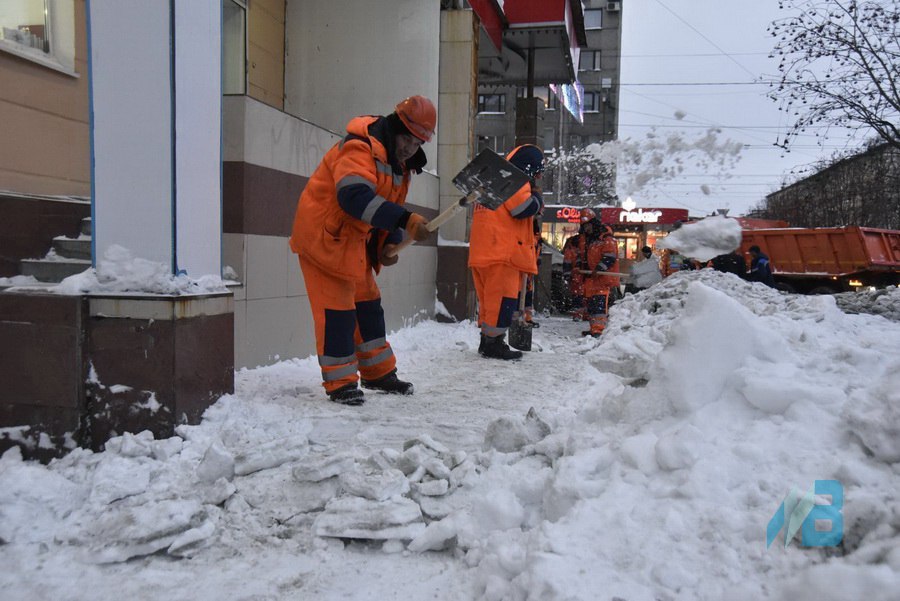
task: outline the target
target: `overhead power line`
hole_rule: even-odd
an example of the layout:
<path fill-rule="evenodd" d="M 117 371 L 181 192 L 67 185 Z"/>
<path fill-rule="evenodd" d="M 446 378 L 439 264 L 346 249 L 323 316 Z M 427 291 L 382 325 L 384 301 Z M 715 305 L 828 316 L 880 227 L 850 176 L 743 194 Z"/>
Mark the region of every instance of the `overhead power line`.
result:
<path fill-rule="evenodd" d="M 656 0 L 657 3 L 673 15 L 710 44 L 745 72 L 755 77 L 755 74 L 748 69 L 709 38 L 695 27 L 679 15 L 660 0 Z"/>

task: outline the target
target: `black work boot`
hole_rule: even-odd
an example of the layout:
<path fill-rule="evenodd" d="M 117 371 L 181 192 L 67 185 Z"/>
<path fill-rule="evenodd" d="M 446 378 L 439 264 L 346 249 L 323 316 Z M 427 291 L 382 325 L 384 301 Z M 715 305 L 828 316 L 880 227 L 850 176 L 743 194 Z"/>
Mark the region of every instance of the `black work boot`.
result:
<path fill-rule="evenodd" d="M 354 382 L 353 384 L 348 384 L 329 393 L 329 399 L 333 402 L 346 405 L 355 406 L 361 405 L 366 401 L 363 393 Z"/>
<path fill-rule="evenodd" d="M 506 344 L 504 335 L 493 337 L 489 337 L 482 334 L 482 343 L 479 348 L 479 354 L 485 357 L 506 360 L 511 360 L 520 359 L 523 354 L 521 351 L 513 350 Z"/>
<path fill-rule="evenodd" d="M 379 379 L 373 380 L 362 379 L 362 386 L 365 388 L 390 393 L 406 395 L 411 395 L 414 391 L 414 387 L 412 383 L 400 380 L 397 376 L 395 369 Z"/>

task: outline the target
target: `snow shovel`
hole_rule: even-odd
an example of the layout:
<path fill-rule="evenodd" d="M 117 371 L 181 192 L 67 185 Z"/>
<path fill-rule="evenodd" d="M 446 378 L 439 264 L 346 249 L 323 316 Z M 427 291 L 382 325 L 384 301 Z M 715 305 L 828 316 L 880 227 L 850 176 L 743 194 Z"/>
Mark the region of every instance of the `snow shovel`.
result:
<path fill-rule="evenodd" d="M 493 210 L 500 206 L 521 188 L 525 184 L 531 179 L 523 172 L 496 153 L 488 149 L 484 149 L 465 167 L 452 180 L 455 186 L 462 191 L 468 194 L 476 190 L 480 191 L 479 203 Z"/>
<path fill-rule="evenodd" d="M 630 277 L 630 274 L 618 272 L 600 271 L 595 271 L 587 269 L 578 269 L 579 272 L 585 275 L 608 276 L 615 277 L 626 278 Z"/>
<path fill-rule="evenodd" d="M 467 195 L 446 209 L 425 226 L 428 231 L 433 232 L 473 201 L 491 210 L 496 210 L 526 183 L 530 181 L 526 174 L 489 149 L 485 149 L 480 153 L 454 177 L 453 184 Z M 387 257 L 392 257 L 414 242 L 413 238 L 408 238 L 386 253 Z"/>
<path fill-rule="evenodd" d="M 527 274 L 523 274 L 519 296 L 518 311 L 514 314 L 512 322 L 509 329 L 509 345 L 513 348 L 524 351 L 531 351 L 532 347 L 532 332 L 525 320 L 525 299 L 527 288 Z"/>

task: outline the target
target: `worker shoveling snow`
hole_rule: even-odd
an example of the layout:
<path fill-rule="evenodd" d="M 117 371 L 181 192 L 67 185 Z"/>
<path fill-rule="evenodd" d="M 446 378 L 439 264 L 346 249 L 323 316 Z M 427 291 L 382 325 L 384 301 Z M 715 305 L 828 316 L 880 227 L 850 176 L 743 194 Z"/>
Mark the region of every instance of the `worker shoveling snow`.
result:
<path fill-rule="evenodd" d="M 737 220 L 720 216 L 713 216 L 694 223 L 684 225 L 657 243 L 658 248 L 674 250 L 683 255 L 701 261 L 707 261 L 719 255 L 729 253 L 740 247 L 742 238 L 741 226 Z"/>

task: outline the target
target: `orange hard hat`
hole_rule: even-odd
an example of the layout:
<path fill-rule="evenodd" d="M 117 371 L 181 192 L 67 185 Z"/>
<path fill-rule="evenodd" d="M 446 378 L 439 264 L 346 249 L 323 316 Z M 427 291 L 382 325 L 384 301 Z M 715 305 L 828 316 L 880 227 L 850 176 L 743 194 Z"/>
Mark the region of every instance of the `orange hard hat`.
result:
<path fill-rule="evenodd" d="M 395 106 L 395 112 L 411 134 L 424 142 L 429 142 L 433 136 L 437 117 L 435 105 L 427 98 L 419 95 L 414 95 L 403 100 Z"/>
<path fill-rule="evenodd" d="M 595 211 L 590 208 L 586 208 L 581 210 L 580 215 L 580 219 L 581 223 L 586 223 L 593 220 L 597 218 Z"/>

